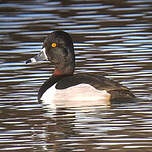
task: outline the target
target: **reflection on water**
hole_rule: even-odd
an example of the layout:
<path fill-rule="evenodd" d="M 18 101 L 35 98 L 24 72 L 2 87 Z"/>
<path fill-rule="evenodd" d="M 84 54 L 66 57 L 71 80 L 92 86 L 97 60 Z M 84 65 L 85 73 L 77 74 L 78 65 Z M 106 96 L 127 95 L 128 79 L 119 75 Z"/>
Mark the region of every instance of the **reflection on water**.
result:
<path fill-rule="evenodd" d="M 73 108 L 68 109 L 62 108 L 55 111 L 56 112 L 43 110 L 42 109 L 41 105 L 37 105 L 34 103 L 21 105 L 18 103 L 12 107 L 7 107 L 2 110 L 1 120 L 3 119 L 1 126 L 1 150 L 5 151 L 9 151 L 13 150 L 16 151 L 26 150 L 32 151 L 33 149 L 36 151 L 48 151 L 46 150 L 55 151 L 97 151 L 104 150 L 108 149 L 108 151 L 118 150 L 122 151 L 129 150 L 137 150 L 143 149 L 146 151 L 150 150 L 152 141 L 151 134 L 151 124 L 152 126 L 151 117 L 151 103 L 130 104 L 126 105 L 116 105 L 108 109 L 104 109 L 103 107 Z"/>
<path fill-rule="evenodd" d="M 151 28 L 152 18 L 152 10 L 151 6 L 152 2 L 148 0 L 143 1 L 139 0 L 121 0 L 117 1 L 113 0 L 109 1 L 89 0 L 83 2 L 78 0 L 66 1 L 49 1 L 43 0 L 21 1 L 13 1 L 7 0 L 0 3 L 0 51 L 1 55 L 0 64 L 0 123 L 0 150 L 5 151 L 102 151 L 141 151 L 151 152 L 151 144 L 152 140 L 151 129 L 151 102 L 147 100 L 152 98 L 151 93 L 152 87 L 151 82 L 152 76 L 151 72 L 152 54 L 151 50 L 152 36 Z M 77 63 L 76 72 L 91 72 L 104 74 L 108 77 L 120 82 L 131 89 L 135 93 L 137 97 L 144 98 L 145 101 L 123 105 L 113 105 L 107 108 L 98 106 L 87 108 L 61 108 L 56 111 L 48 110 L 43 106 L 37 102 L 37 92 L 42 83 L 50 76 L 53 70 L 53 66 L 48 65 L 48 63 L 33 65 L 25 65 L 24 61 L 38 53 L 41 48 L 42 43 L 46 35 L 55 30 L 64 30 L 70 33 L 73 37 Z"/>

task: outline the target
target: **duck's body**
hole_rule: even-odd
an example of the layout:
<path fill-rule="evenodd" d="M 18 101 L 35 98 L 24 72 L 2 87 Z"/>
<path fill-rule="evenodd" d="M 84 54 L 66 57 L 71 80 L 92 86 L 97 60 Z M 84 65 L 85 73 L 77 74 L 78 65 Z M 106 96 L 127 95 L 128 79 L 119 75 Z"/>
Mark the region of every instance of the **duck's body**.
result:
<path fill-rule="evenodd" d="M 86 102 L 88 101 L 97 102 L 102 105 L 108 105 L 112 102 L 125 102 L 134 98 L 135 96 L 125 87 L 120 84 L 101 75 L 89 74 L 90 73 L 73 74 L 74 72 L 75 62 L 75 58 L 73 44 L 71 37 L 65 32 L 61 31 L 57 31 L 52 33 L 45 39 L 44 43 L 43 48 L 40 54 L 35 57 L 30 59 L 28 62 L 34 62 L 40 59 L 45 59 L 50 61 L 55 64 L 55 70 L 52 77 L 45 82 L 42 86 L 39 91 L 38 98 L 39 100 L 43 100 L 47 104 L 52 102 L 61 104 L 65 105 L 66 103 L 65 102 L 73 101 L 75 104 L 79 104 L 79 106 L 81 102 Z"/>

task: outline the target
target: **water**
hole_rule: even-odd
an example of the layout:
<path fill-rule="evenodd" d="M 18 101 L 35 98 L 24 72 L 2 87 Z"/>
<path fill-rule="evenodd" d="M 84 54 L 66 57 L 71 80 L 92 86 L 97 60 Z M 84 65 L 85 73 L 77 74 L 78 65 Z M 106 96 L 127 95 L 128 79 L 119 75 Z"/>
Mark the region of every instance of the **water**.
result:
<path fill-rule="evenodd" d="M 141 0 L 123 0 L 115 1 L 93 0 L 81 1 L 77 0 L 67 1 L 49 1 L 43 0 L 21 1 L 10 0 L 6 1 L 1 1 L 0 6 L 0 105 L 0 151 L 4 152 L 14 151 L 12 152 L 29 151 L 39 152 L 46 151 L 80 151 L 96 151 L 119 152 L 133 151 L 137 152 L 142 151 L 150 152 L 152 148 L 152 108 L 151 98 L 152 82 L 151 66 L 152 62 L 152 29 L 152 7 L 151 9 L 152 2 L 149 0 L 139 1 Z M 49 109 L 41 104 L 37 102 L 37 93 L 40 87 L 43 83 L 51 74 L 54 67 L 46 62 L 38 64 L 28 65 L 23 62 L 39 52 L 43 41 L 47 34 L 55 30 L 64 30 L 72 35 L 76 54 L 76 73 L 83 72 L 92 72 L 106 75 L 108 77 L 120 82 L 124 85 L 131 89 L 136 96 L 145 99 L 139 102 L 124 104 L 115 104 L 109 107 L 96 106 L 88 107 L 81 107 L 68 108 L 62 107 L 56 110 Z"/>

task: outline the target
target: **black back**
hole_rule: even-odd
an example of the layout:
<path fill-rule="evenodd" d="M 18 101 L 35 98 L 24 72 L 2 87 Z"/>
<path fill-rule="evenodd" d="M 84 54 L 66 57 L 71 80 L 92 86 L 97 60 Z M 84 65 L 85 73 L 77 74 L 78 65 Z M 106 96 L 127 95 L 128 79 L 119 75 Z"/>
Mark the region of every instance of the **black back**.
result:
<path fill-rule="evenodd" d="M 66 89 L 66 88 L 74 86 L 82 83 L 87 84 L 89 84 L 99 90 L 105 90 L 109 93 L 111 94 L 111 101 L 113 101 L 118 102 L 116 101 L 121 100 L 125 101 L 134 98 L 134 95 L 125 87 L 118 83 L 114 81 L 104 77 L 105 76 L 100 75 L 85 73 L 80 73 L 82 74 L 77 74 L 70 76 L 58 76 L 56 77 L 54 76 L 49 79 L 44 83 L 40 89 L 38 97 L 40 99 L 44 92 L 50 87 L 56 83 L 57 83 L 56 88 L 57 89 Z"/>

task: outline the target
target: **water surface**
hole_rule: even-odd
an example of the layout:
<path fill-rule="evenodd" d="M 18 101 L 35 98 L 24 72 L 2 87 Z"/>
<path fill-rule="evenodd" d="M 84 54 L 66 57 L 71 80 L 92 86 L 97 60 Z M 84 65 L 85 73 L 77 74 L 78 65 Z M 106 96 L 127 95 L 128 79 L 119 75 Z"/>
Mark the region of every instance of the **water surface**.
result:
<path fill-rule="evenodd" d="M 9 0 L 0 2 L 0 55 L 1 53 L 0 65 L 0 151 L 13 151 L 17 152 L 22 151 L 34 151 L 38 152 L 47 151 L 80 151 L 96 151 L 119 152 L 133 151 L 137 152 L 142 151 L 150 152 L 152 148 L 152 109 L 151 96 L 152 84 L 152 67 L 152 44 L 152 2 L 149 0 L 121 0 L 117 1 L 113 0 L 109 1 L 101 0 L 91 0 L 81 1 L 77 0 L 65 1 L 54 1 L 40 0 L 22 1 Z M 83 72 L 92 72 L 106 75 L 108 77 L 120 82 L 131 90 L 138 97 L 144 99 L 139 102 L 124 104 L 115 104 L 109 107 L 95 106 L 90 107 L 68 108 L 62 107 L 56 110 L 48 109 L 37 101 L 37 93 L 40 87 L 53 71 L 53 66 L 46 62 L 30 65 L 26 65 L 24 61 L 38 53 L 42 46 L 42 43 L 47 34 L 55 30 L 63 30 L 70 33 L 73 38 L 76 56 L 76 73 Z"/>

